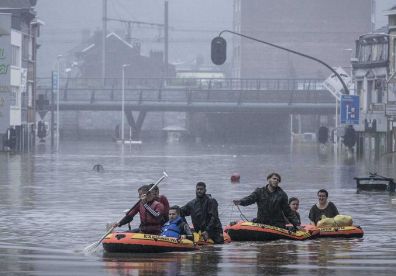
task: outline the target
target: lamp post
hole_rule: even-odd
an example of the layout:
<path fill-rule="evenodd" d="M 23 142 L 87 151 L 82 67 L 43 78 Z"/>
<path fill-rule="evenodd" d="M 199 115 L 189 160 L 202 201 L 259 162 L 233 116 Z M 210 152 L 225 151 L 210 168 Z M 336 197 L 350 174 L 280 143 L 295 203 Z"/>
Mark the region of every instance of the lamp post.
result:
<path fill-rule="evenodd" d="M 124 118 L 125 100 L 125 68 L 131 65 L 129 64 L 123 64 L 122 67 L 122 99 L 121 116 L 121 135 L 122 143 L 124 143 Z"/>
<path fill-rule="evenodd" d="M 216 65 L 220 65 L 224 63 L 225 59 L 225 52 L 226 43 L 221 43 L 221 40 L 225 40 L 221 36 L 222 34 L 227 32 L 245 38 L 261 43 L 283 50 L 289 52 L 299 55 L 317 62 L 323 65 L 333 72 L 342 84 L 345 94 L 349 94 L 349 90 L 343 79 L 341 77 L 332 67 L 323 61 L 319 59 L 303 53 L 293 50 L 271 43 L 249 36 L 243 34 L 228 30 L 224 30 L 219 33 L 218 37 L 215 37 L 212 41 L 212 60 Z M 216 55 L 222 55 L 223 53 L 223 58 L 220 58 L 221 62 L 219 63 L 215 62 L 214 57 L 216 60 Z M 213 56 L 213 50 L 216 53 Z"/>
<path fill-rule="evenodd" d="M 62 57 L 62 55 L 58 55 L 57 58 L 57 75 L 58 79 L 57 84 L 57 114 L 56 128 L 57 146 L 57 152 L 59 152 L 59 144 L 60 126 L 60 116 L 59 111 L 60 95 L 60 60 Z"/>

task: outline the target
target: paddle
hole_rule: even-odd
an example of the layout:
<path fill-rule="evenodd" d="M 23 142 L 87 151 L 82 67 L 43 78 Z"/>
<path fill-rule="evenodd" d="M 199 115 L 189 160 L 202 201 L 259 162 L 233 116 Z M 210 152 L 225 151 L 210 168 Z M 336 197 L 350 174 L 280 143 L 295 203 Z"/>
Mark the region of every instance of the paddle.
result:
<path fill-rule="evenodd" d="M 108 235 L 113 232 L 113 231 L 116 227 L 117 226 L 112 226 L 99 240 L 84 248 L 84 252 L 89 253 L 94 252 L 101 243 L 106 237 Z M 149 192 L 161 182 L 166 178 L 169 176 L 167 174 L 164 170 L 163 175 L 160 179 L 156 180 L 158 181 L 149 189 Z M 134 206 L 127 211 L 125 216 L 122 217 L 119 221 L 120 221 L 126 217 L 129 212 L 137 206 L 140 202 L 140 199 Z"/>

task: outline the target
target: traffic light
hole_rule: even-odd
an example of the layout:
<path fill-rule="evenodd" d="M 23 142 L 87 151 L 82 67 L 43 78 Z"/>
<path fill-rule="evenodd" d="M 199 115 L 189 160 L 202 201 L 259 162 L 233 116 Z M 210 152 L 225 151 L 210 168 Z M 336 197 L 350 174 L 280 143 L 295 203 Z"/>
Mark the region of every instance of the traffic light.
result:
<path fill-rule="evenodd" d="M 221 65 L 225 62 L 226 58 L 226 40 L 223 38 L 219 36 L 213 39 L 211 43 L 211 58 L 213 63 L 217 65 Z"/>

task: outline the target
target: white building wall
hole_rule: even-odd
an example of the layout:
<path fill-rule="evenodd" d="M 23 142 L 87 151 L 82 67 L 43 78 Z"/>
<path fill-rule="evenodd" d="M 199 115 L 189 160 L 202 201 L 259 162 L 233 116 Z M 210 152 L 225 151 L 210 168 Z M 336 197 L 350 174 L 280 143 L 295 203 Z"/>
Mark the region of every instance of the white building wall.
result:
<path fill-rule="evenodd" d="M 21 74 L 22 52 L 22 33 L 16 30 L 11 30 L 11 42 L 13 55 L 11 64 L 10 69 L 10 77 L 11 77 L 10 81 L 14 102 L 10 108 L 10 125 L 15 126 L 22 124 L 21 111 Z M 18 52 L 17 54 L 13 51 L 17 50 Z M 12 61 L 15 60 L 15 62 Z"/>

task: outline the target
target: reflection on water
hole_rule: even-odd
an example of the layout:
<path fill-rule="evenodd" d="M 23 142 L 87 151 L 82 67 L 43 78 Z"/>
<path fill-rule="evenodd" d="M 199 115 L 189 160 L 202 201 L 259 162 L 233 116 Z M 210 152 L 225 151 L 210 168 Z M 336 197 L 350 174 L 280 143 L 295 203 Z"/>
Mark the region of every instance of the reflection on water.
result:
<path fill-rule="evenodd" d="M 395 155 L 386 155 L 376 162 L 361 160 L 342 154 L 336 158 L 332 147 L 320 148 L 315 145 L 303 144 L 290 147 L 272 145 L 256 146 L 221 146 L 144 144 L 138 147 L 124 147 L 111 143 L 63 143 L 59 154 L 53 153 L 43 145 L 33 154 L 12 155 L 0 153 L 0 274 L 15 275 L 135 275 L 153 274 L 162 275 L 227 275 L 254 274 L 283 275 L 331 274 L 390 275 L 396 267 L 396 245 L 394 232 L 396 228 L 396 207 L 387 193 L 356 193 L 353 177 L 366 175 L 368 171 L 374 171 L 389 177 L 396 177 Z M 302 241 L 286 241 L 235 243 L 204 248 L 199 252 L 159 254 L 106 254 L 101 250 L 91 255 L 84 255 L 81 250 L 87 245 L 99 239 L 105 232 L 105 224 L 119 219 L 137 200 L 136 190 L 140 185 L 151 183 L 161 176 L 164 169 L 169 175 L 169 179 L 160 185 L 160 191 L 167 196 L 171 204 L 182 205 L 195 197 L 195 183 L 199 181 L 207 182 L 208 190 L 219 202 L 219 211 L 223 225 L 239 219 L 240 214 L 230 201 L 249 194 L 257 187 L 264 184 L 267 173 L 278 170 L 282 176 L 282 186 L 290 196 L 300 197 L 300 213 L 304 224 L 308 222 L 308 211 L 316 201 L 316 191 L 321 188 L 328 189 L 330 198 L 337 206 L 341 213 L 352 215 L 355 223 L 362 226 L 365 231 L 365 238 L 348 240 L 326 239 Z M 252 218 L 256 216 L 256 206 L 248 206 L 241 209 L 245 216 Z M 235 171 L 241 175 L 240 183 L 230 183 L 230 177 Z M 104 170 L 98 173 L 92 169 L 95 164 L 103 165 Z"/>
<path fill-rule="evenodd" d="M 219 270 L 218 266 L 222 263 L 221 256 L 222 248 L 214 246 L 213 247 L 203 248 L 202 251 L 182 253 L 170 253 L 161 255 L 145 254 L 125 254 L 103 253 L 103 260 L 105 263 L 107 272 L 111 275 L 141 275 L 153 273 L 156 275 L 215 275 Z"/>

